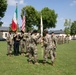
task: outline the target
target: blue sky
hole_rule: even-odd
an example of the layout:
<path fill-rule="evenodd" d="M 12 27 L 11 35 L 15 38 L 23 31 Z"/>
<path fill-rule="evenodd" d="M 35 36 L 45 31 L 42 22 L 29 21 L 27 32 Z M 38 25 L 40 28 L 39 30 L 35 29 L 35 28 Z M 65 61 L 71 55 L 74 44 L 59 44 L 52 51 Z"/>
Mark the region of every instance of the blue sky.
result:
<path fill-rule="evenodd" d="M 56 28 L 52 28 L 51 30 L 57 30 L 64 29 L 64 23 L 65 19 L 71 19 L 72 22 L 76 20 L 76 0 L 7 0 L 8 2 L 8 7 L 5 13 L 5 15 L 3 19 L 1 20 L 5 23 L 1 26 L 7 26 L 8 28 L 9 24 L 13 21 L 12 20 L 16 6 L 16 3 L 18 3 L 18 22 L 20 27 L 22 23 L 22 22 L 20 14 L 21 14 L 21 9 L 25 6 L 29 5 L 33 6 L 36 10 L 40 11 L 43 9 L 41 8 L 47 7 L 56 11 L 54 12 L 58 14 L 58 16 L 56 26 Z"/>

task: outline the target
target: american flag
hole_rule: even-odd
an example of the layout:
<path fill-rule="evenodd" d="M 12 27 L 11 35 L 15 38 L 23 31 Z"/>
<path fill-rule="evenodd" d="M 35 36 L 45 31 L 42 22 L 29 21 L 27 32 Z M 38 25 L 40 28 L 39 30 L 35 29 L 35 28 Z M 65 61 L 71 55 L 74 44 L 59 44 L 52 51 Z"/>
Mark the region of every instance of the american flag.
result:
<path fill-rule="evenodd" d="M 25 26 L 26 20 L 25 22 L 26 19 L 25 14 L 25 10 L 24 13 L 22 21 L 22 31 L 26 32 L 25 31 Z"/>

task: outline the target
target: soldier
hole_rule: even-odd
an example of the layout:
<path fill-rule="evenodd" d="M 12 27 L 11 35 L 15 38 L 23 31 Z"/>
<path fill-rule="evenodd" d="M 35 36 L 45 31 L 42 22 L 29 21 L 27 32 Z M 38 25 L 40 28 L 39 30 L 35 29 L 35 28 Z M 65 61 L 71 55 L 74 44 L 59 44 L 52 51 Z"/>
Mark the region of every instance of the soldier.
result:
<path fill-rule="evenodd" d="M 60 35 L 59 41 L 61 45 L 62 43 L 62 37 Z"/>
<path fill-rule="evenodd" d="M 62 35 L 62 44 L 64 44 L 64 35 Z"/>
<path fill-rule="evenodd" d="M 19 49 L 20 41 L 20 37 L 17 31 L 15 31 L 15 33 L 13 37 L 14 43 L 14 53 L 15 55 L 19 55 Z"/>
<path fill-rule="evenodd" d="M 24 35 L 24 31 L 21 30 L 20 38 L 20 42 L 21 54 L 24 55 L 25 44 Z"/>
<path fill-rule="evenodd" d="M 11 56 L 12 52 L 12 44 L 13 44 L 11 32 L 9 31 L 7 38 L 6 42 L 7 40 L 7 51 L 8 49 L 7 55 Z"/>
<path fill-rule="evenodd" d="M 69 44 L 70 39 L 69 41 L 69 34 L 67 34 L 65 38 L 67 44 L 68 42 Z"/>
<path fill-rule="evenodd" d="M 53 52 L 54 60 L 56 57 L 56 52 L 57 40 L 56 42 L 57 39 L 53 31 L 51 36 L 52 40 L 53 48 Z"/>
<path fill-rule="evenodd" d="M 44 30 L 44 35 L 43 39 L 44 45 L 43 44 L 44 48 L 44 57 L 43 64 L 45 64 L 46 63 L 48 58 L 48 54 L 50 54 L 52 65 L 53 65 L 54 60 L 53 62 L 54 59 L 52 49 L 52 40 L 50 35 L 49 35 L 47 30 Z"/>
<path fill-rule="evenodd" d="M 38 56 L 37 43 L 39 42 L 37 42 L 40 37 L 40 35 L 37 35 L 37 30 L 34 30 L 32 34 L 30 40 L 31 38 L 29 46 L 30 51 L 29 54 L 30 52 L 29 57 L 29 62 L 33 62 L 31 61 L 34 60 L 34 64 L 38 64 Z"/>
<path fill-rule="evenodd" d="M 27 34 L 26 32 L 25 38 L 26 50 L 26 56 L 29 56 L 29 46 L 31 38 L 31 33 L 29 31 Z"/>

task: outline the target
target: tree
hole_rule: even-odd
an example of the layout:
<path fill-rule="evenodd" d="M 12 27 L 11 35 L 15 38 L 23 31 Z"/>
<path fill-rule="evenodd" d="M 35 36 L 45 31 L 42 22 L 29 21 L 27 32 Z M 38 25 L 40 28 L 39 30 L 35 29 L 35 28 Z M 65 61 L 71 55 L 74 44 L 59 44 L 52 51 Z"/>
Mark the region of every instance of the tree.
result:
<path fill-rule="evenodd" d="M 35 8 L 31 6 L 27 6 L 22 8 L 21 17 L 23 16 L 24 12 L 25 9 L 26 11 L 26 29 L 29 30 L 33 29 L 33 26 L 37 26 L 39 31 L 40 29 L 40 16 L 42 13 L 43 21 L 43 25 L 44 29 L 49 28 L 56 27 L 56 25 L 55 25 L 57 21 L 56 18 L 57 20 L 57 15 L 54 10 L 52 10 L 47 7 L 43 8 L 40 12 L 35 9 Z"/>
<path fill-rule="evenodd" d="M 1 20 L 4 16 L 5 12 L 7 8 L 7 0 L 0 0 L 0 26 L 4 23 L 2 22 L 1 21 Z"/>
<path fill-rule="evenodd" d="M 65 28 L 64 31 L 66 35 L 70 34 L 70 29 L 69 28 Z"/>
<path fill-rule="evenodd" d="M 64 26 L 68 28 L 69 27 L 71 26 L 71 19 L 65 19 L 65 21 Z"/>
<path fill-rule="evenodd" d="M 54 10 L 52 10 L 47 7 L 46 7 L 41 10 L 41 11 L 43 19 L 43 25 L 44 29 L 49 28 L 55 28 L 56 26 L 57 19 L 56 21 L 57 17 L 57 15 Z"/>
<path fill-rule="evenodd" d="M 71 35 L 76 35 L 76 21 L 74 21 L 71 26 Z"/>
<path fill-rule="evenodd" d="M 36 14 L 37 12 L 34 7 L 30 6 L 25 6 L 27 7 L 23 7 L 22 10 L 21 15 L 21 19 L 23 16 L 25 10 L 26 12 L 26 31 L 32 30 L 34 25 L 36 25 Z"/>
<path fill-rule="evenodd" d="M 64 31 L 66 35 L 67 33 L 67 35 L 70 34 L 70 29 L 71 23 L 71 19 L 65 19 L 64 25 L 65 27 Z"/>

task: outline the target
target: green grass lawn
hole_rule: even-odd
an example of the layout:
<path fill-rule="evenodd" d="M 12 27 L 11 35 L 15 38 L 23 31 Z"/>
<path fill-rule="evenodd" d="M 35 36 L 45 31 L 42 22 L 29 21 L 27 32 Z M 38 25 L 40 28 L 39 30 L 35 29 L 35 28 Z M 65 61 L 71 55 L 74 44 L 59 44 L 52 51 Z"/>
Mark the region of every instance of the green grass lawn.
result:
<path fill-rule="evenodd" d="M 58 45 L 57 48 L 57 57 L 55 63 L 55 64 L 56 65 L 52 66 L 49 64 L 44 65 L 41 63 L 38 64 L 40 65 L 28 64 L 27 59 L 27 57 L 21 55 L 17 56 L 14 56 L 14 55 L 10 57 L 6 55 L 7 51 L 7 46 L 6 42 L 1 42 L 0 40 L 0 75 L 76 75 L 76 41 L 74 40 L 75 41 L 70 41 L 70 43 L 68 44 Z M 42 48 L 41 50 L 40 46 L 38 46 L 38 57 L 39 61 L 43 60 L 43 59 Z M 51 61 L 49 60 L 48 60 L 49 62 Z"/>

